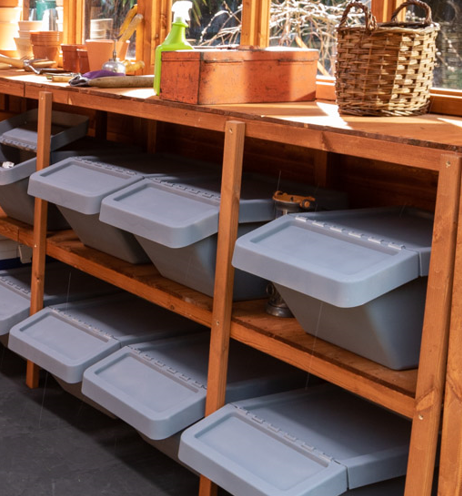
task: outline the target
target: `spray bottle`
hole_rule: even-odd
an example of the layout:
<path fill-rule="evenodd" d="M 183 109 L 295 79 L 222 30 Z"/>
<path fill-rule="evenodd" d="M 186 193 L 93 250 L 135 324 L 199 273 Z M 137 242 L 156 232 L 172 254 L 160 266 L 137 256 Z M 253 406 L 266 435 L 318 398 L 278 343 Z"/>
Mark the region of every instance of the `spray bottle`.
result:
<path fill-rule="evenodd" d="M 154 84 L 154 88 L 156 95 L 160 95 L 161 67 L 161 57 L 163 51 L 188 50 L 193 48 L 186 40 L 185 31 L 188 26 L 186 22 L 190 19 L 189 15 L 189 11 L 192 7 L 192 2 L 188 0 L 182 0 L 180 1 L 176 1 L 172 6 L 172 10 L 174 17 L 174 21 L 170 32 L 162 44 L 157 47 L 155 51 Z"/>

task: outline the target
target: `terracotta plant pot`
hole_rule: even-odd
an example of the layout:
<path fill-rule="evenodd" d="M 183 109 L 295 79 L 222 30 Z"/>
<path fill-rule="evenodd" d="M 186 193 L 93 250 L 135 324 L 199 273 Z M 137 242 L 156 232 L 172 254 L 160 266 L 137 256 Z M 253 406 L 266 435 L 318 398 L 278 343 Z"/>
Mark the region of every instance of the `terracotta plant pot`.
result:
<path fill-rule="evenodd" d="M 61 46 L 63 57 L 63 69 L 67 71 L 74 72 L 80 72 L 79 65 L 79 61 L 77 49 L 83 49 L 83 45 L 79 44 L 63 44 Z"/>
<path fill-rule="evenodd" d="M 90 71 L 101 70 L 103 64 L 112 58 L 114 47 L 114 41 L 109 39 L 98 39 L 96 40 L 86 40 L 86 47 L 88 56 Z M 129 41 L 123 43 L 117 42 L 117 55 L 120 60 L 124 60 L 126 55 L 129 44 Z"/>
<path fill-rule="evenodd" d="M 86 49 L 77 49 L 78 62 L 79 66 L 79 73 L 84 74 L 90 71 L 88 58 L 88 54 Z"/>

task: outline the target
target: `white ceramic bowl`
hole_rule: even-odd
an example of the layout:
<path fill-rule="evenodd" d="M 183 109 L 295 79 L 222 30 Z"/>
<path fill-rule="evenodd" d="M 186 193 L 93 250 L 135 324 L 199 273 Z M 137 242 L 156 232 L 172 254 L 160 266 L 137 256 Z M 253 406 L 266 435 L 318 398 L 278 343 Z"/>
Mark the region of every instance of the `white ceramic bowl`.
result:
<path fill-rule="evenodd" d="M 18 24 L 16 23 L 4 22 L 0 22 L 0 49 L 5 50 L 11 50 L 16 51 L 16 46 L 14 42 L 14 37 L 16 37 L 18 33 Z"/>
<path fill-rule="evenodd" d="M 22 58 L 23 57 L 31 57 L 33 56 L 33 52 L 32 47 L 30 41 L 30 39 L 19 38 L 15 37 L 14 40 L 16 45 L 18 56 L 18 57 Z"/>
<path fill-rule="evenodd" d="M 42 21 L 34 21 L 25 20 L 23 21 L 18 21 L 19 30 L 23 32 L 28 31 L 37 31 L 41 29 L 42 25 Z"/>
<path fill-rule="evenodd" d="M 0 22 L 15 22 L 19 21 L 21 14 L 21 10 L 23 10 L 19 7 L 3 7 L 1 8 L 0 9 Z"/>

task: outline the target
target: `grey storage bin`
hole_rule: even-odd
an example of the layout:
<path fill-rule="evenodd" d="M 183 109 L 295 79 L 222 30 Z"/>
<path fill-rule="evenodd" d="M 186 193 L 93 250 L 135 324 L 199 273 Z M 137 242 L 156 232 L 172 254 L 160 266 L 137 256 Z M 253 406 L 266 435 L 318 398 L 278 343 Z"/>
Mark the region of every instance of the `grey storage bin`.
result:
<path fill-rule="evenodd" d="M 193 178 L 189 181 L 175 182 L 153 178 L 148 178 L 105 198 L 102 203 L 100 219 L 104 222 L 134 234 L 160 273 L 164 276 L 213 297 L 216 259 L 216 253 L 221 182 L 218 178 Z M 244 174 L 242 184 L 239 218 L 239 236 L 276 217 L 272 195 L 279 187 L 277 179 L 261 176 Z M 234 284 L 234 299 L 243 300 L 262 297 L 266 290 L 266 280 L 236 270 Z M 324 203 L 330 207 L 336 204 L 339 208 L 345 206 L 346 200 L 345 195 L 308 186 L 304 187 L 296 185 L 297 191 L 316 195 L 318 205 L 321 209 Z"/>
<path fill-rule="evenodd" d="M 104 162 L 79 157 L 66 159 L 32 175 L 30 179 L 28 193 L 56 204 L 78 237 L 84 244 L 134 264 L 148 262 L 149 259 L 132 234 L 101 222 L 99 218 L 101 202 L 106 196 L 139 181 L 148 174 L 157 177 L 170 177 L 183 174 L 184 175 L 217 174 L 210 166 L 203 163 L 167 155 L 139 154 L 141 155 L 112 157 Z"/>
<path fill-rule="evenodd" d="M 37 135 L 38 109 L 33 109 L 24 113 L 17 115 L 5 120 L 0 121 L 0 144 L 37 153 Z M 53 151 L 81 138 L 87 134 L 89 118 L 86 116 L 58 111 L 52 111 L 51 122 L 51 133 L 50 150 Z"/>
<path fill-rule="evenodd" d="M 418 364 L 433 227 L 433 216 L 429 213 L 409 208 L 391 207 L 285 216 L 237 240 L 233 260 L 234 267 L 272 280 L 293 314 L 305 331 L 393 369 L 404 369 L 414 367 Z"/>
<path fill-rule="evenodd" d="M 204 475 L 234 495 L 263 496 L 337 496 L 356 488 L 404 475 L 406 471 L 411 422 L 334 386 L 328 385 L 287 392 L 228 404 L 183 432 L 178 456 L 182 462 Z"/>
<path fill-rule="evenodd" d="M 204 416 L 206 392 L 209 345 L 209 333 L 205 333 L 125 347 L 89 368 L 84 373 L 81 392 L 132 426 L 155 445 L 155 441 L 165 440 L 175 436 L 181 431 Z M 232 340 L 230 350 L 226 399 L 230 401 L 302 386 L 307 382 L 305 373 L 258 351 Z"/>
<path fill-rule="evenodd" d="M 46 271 L 43 300 L 45 305 L 55 304 L 79 299 L 90 298 L 101 295 L 116 292 L 116 287 L 60 262 L 51 262 L 46 264 Z M 9 333 L 11 328 L 28 317 L 30 312 L 31 284 L 31 266 L 0 271 L 0 341 L 7 346 Z"/>
<path fill-rule="evenodd" d="M 34 220 L 34 199 L 27 194 L 27 190 L 29 177 L 36 169 L 37 135 L 37 110 L 32 110 L 0 122 L 0 165 L 8 161 L 15 165 L 10 168 L 0 167 L 0 206 L 9 217 L 32 225 Z M 52 132 L 50 148 L 52 152 L 50 157 L 51 162 L 62 159 L 70 154 L 59 155 L 52 151 L 69 144 L 85 135 L 88 127 L 88 117 L 61 112 L 53 111 L 52 116 Z M 48 214 L 48 229 L 61 229 L 70 227 L 55 207 L 51 205 Z"/>
<path fill-rule="evenodd" d="M 36 171 L 36 157 L 25 160 L 19 159 L 12 168 L 0 168 L 0 206 L 6 214 L 13 219 L 33 225 L 34 221 L 34 214 L 35 198 L 27 193 L 30 175 Z M 48 212 L 47 229 L 52 230 L 66 229 L 70 226 L 54 204 L 48 204 Z M 50 164 L 60 161 L 66 158 L 75 156 L 78 153 L 74 151 L 57 151 L 50 154 Z M 2 155 L 5 150 L 0 147 L 0 160 L 2 160 Z M 92 156 L 96 160 L 96 156 Z"/>
<path fill-rule="evenodd" d="M 129 293 L 122 292 L 114 295 L 46 307 L 13 327 L 10 332 L 9 348 L 25 358 L 32 361 L 65 383 L 76 384 L 80 383 L 85 369 L 125 345 L 138 342 L 163 338 L 205 329 L 202 326 Z"/>

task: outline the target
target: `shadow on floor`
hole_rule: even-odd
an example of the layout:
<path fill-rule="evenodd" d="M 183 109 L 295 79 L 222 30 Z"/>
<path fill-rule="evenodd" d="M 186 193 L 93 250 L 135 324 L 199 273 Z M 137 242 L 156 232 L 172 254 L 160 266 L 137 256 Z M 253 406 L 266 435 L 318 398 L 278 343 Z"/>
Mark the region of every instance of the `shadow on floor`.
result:
<path fill-rule="evenodd" d="M 141 439 L 137 432 L 123 421 L 109 417 L 64 391 L 51 376 L 43 371 L 39 388 L 32 390 L 25 385 L 25 361 L 4 347 L 0 345 L 0 496 L 194 496 L 198 494 L 198 477 L 194 474 Z M 229 495 L 224 491 L 220 491 L 220 496 Z"/>

